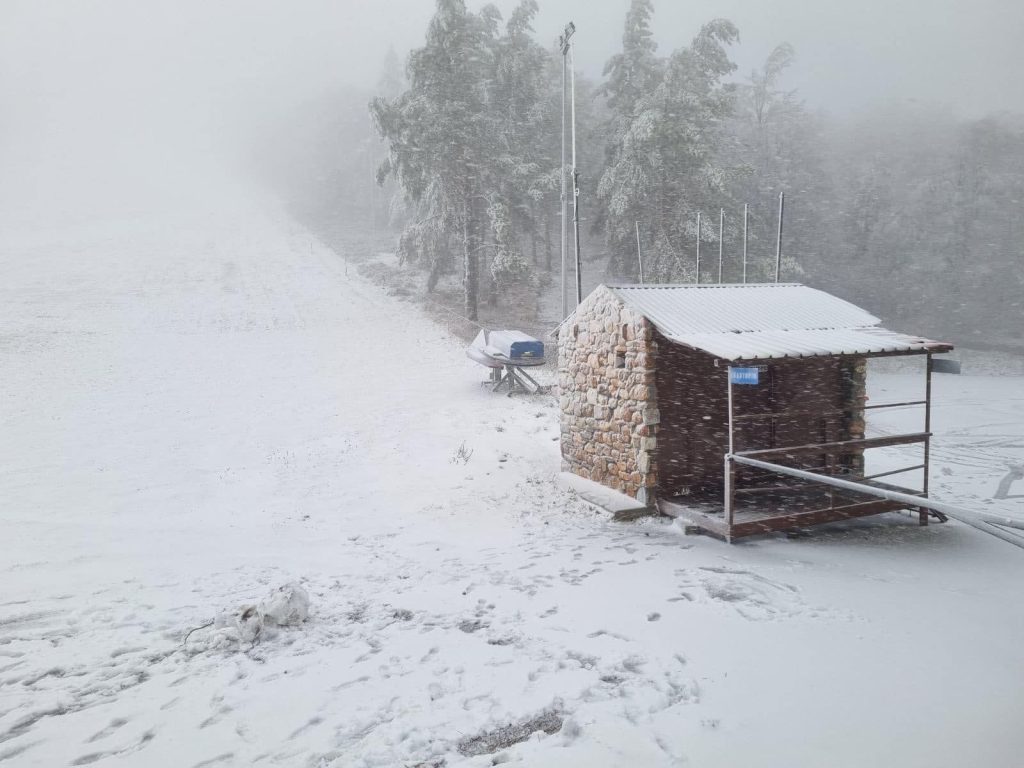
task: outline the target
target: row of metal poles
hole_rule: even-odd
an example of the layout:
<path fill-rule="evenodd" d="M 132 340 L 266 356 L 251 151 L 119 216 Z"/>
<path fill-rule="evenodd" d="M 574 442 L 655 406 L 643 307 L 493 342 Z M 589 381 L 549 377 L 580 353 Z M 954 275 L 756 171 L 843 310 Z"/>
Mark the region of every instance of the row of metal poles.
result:
<path fill-rule="evenodd" d="M 565 28 L 558 42 L 562 57 L 561 178 L 561 317 L 567 317 L 567 305 L 566 286 L 568 275 L 566 240 L 567 236 L 567 212 L 568 198 L 566 166 L 566 82 L 568 77 L 570 87 L 571 163 L 574 257 L 577 306 L 582 300 L 582 284 L 579 221 L 579 174 L 577 164 L 576 141 L 574 47 L 572 40 L 576 27 L 571 21 Z M 782 243 L 785 197 L 780 191 L 779 200 L 774 282 L 778 283 L 781 275 Z M 743 221 L 742 283 L 747 283 L 747 267 L 749 206 L 744 203 Z M 723 281 L 725 209 L 720 209 L 718 247 L 718 284 Z M 696 264 L 694 282 L 700 284 L 701 252 L 701 212 L 696 213 Z M 639 275 L 639 283 L 644 284 L 644 275 L 639 223 L 635 221 Z"/>
<path fill-rule="evenodd" d="M 784 192 L 779 192 L 779 199 L 774 282 L 780 282 L 782 254 L 782 244 L 785 198 Z M 747 283 L 749 205 L 744 203 L 743 210 L 742 283 Z M 720 211 L 718 238 L 718 264 L 717 281 L 720 285 L 723 281 L 725 211 L 723 207 Z M 700 284 L 702 213 L 697 211 L 696 218 L 696 260 L 694 282 Z M 639 220 L 635 224 L 639 278 L 639 283 L 644 284 L 644 275 Z"/>

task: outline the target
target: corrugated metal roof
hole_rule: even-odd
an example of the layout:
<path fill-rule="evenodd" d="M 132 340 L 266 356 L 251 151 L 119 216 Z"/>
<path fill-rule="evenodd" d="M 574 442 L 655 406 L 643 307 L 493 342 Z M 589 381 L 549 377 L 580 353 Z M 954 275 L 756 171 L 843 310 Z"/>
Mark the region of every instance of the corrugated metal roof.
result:
<path fill-rule="evenodd" d="M 608 286 L 624 303 L 650 320 L 661 333 L 672 340 L 727 360 L 745 360 L 842 354 L 865 354 L 891 352 L 910 352 L 949 347 L 930 340 L 889 331 L 879 326 L 879 319 L 857 306 L 824 292 L 797 284 L 693 284 L 687 285 L 628 285 Z"/>

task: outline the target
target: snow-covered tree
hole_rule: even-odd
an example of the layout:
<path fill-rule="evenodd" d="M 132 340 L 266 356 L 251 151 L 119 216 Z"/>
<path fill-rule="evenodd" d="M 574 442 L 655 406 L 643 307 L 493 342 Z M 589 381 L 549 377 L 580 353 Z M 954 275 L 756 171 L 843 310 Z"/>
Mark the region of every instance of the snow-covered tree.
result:
<path fill-rule="evenodd" d="M 416 252 L 430 260 L 434 270 L 444 255 L 439 244 L 452 235 L 461 240 L 465 314 L 471 320 L 477 319 L 479 261 L 485 223 L 486 197 L 494 134 L 488 108 L 488 73 L 492 71 L 493 43 L 496 27 L 497 11 L 489 6 L 479 13 L 468 12 L 464 0 L 437 0 L 436 12 L 428 27 L 425 45 L 410 54 L 407 68 L 408 88 L 395 99 L 379 97 L 371 103 L 371 111 L 380 134 L 388 143 L 389 155 L 377 175 L 382 180 L 393 175 L 416 209 L 399 245 L 404 254 Z"/>
<path fill-rule="evenodd" d="M 754 70 L 738 88 L 736 113 L 729 126 L 730 140 L 723 149 L 723 162 L 743 167 L 746 172 L 736 177 L 733 184 L 733 196 L 737 203 L 750 205 L 748 280 L 754 281 L 774 279 L 778 194 L 785 191 L 788 200 L 783 255 L 783 277 L 791 280 L 802 273 L 802 263 L 817 259 L 822 236 L 821 219 L 826 213 L 831 185 L 823 166 L 822 121 L 809 113 L 795 91 L 781 88 L 782 77 L 795 60 L 795 50 L 787 43 L 782 43 L 771 52 L 761 69 Z M 732 275 L 739 274 L 735 266 Z"/>
<path fill-rule="evenodd" d="M 538 10 L 537 0 L 522 0 L 510 16 L 503 33 L 495 42 L 494 69 L 491 80 L 489 105 L 494 122 L 496 141 L 493 148 L 494 186 L 487 191 L 491 202 L 489 213 L 494 249 L 491 272 L 497 282 L 506 282 L 520 278 L 528 272 L 529 265 L 522 251 L 524 237 L 529 239 L 534 263 L 540 223 L 538 200 L 543 198 L 543 181 L 552 169 L 553 158 L 548 155 L 550 140 L 544 141 L 550 128 L 549 115 L 544 112 L 547 85 L 545 68 L 549 54 L 532 38 L 532 21 Z"/>
<path fill-rule="evenodd" d="M 650 280 L 692 280 L 694 266 L 689 249 L 696 239 L 695 213 L 716 211 L 725 198 L 732 171 L 719 163 L 725 124 L 733 109 L 734 88 L 723 79 L 734 70 L 725 48 L 738 39 L 738 30 L 728 21 L 716 20 L 706 24 L 688 47 L 677 50 L 665 61 L 656 60 L 649 29 L 650 1 L 634 0 L 627 18 L 623 52 L 611 60 L 606 70 L 610 76 L 605 88 L 613 114 L 607 152 L 609 160 L 597 191 L 604 207 L 604 228 L 618 273 L 636 275 L 635 222 L 639 222 L 644 248 L 645 271 Z M 702 227 L 703 238 L 716 237 L 712 229 Z"/>
<path fill-rule="evenodd" d="M 393 46 L 389 46 L 382 65 L 376 88 L 376 95 L 389 99 L 395 99 L 405 89 L 406 85 L 405 75 L 398 54 Z"/>
<path fill-rule="evenodd" d="M 601 90 L 607 97 L 609 105 L 618 119 L 628 119 L 635 114 L 636 102 L 655 88 L 664 69 L 664 63 L 656 55 L 657 45 L 654 41 L 650 25 L 653 9 L 652 0 L 632 0 L 626 19 L 622 40 L 622 52 L 613 56 L 604 67 L 605 82 Z"/>
<path fill-rule="evenodd" d="M 523 252 L 524 238 L 529 240 L 535 262 L 543 199 L 550 198 L 555 159 L 551 156 L 548 62 L 550 55 L 533 39 L 531 26 L 538 9 L 536 0 L 521 0 L 502 28 L 500 15 L 493 6 L 485 6 L 478 14 L 468 11 L 463 0 L 437 0 L 437 10 L 429 26 L 425 46 L 411 53 L 407 70 L 408 88 L 394 98 L 376 98 L 371 107 L 379 131 L 389 144 L 389 159 L 381 166 L 380 179 L 395 177 L 413 211 L 398 243 L 402 258 L 422 260 L 430 269 L 429 288 L 446 265 L 447 245 L 453 237 L 461 242 L 466 316 L 476 320 L 482 261 L 489 266 L 491 297 L 496 297 L 499 283 L 519 279 L 529 272 L 529 261 Z"/>

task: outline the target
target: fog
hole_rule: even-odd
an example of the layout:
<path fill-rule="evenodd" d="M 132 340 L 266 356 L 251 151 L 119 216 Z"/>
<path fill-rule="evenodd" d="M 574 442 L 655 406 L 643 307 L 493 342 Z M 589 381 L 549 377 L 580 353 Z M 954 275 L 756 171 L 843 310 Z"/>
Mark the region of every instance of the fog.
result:
<path fill-rule="evenodd" d="M 1024 142 L 1024 0 L 535 0 L 496 0 L 505 24 L 478 0 L 0 0 L 0 766 L 316 766 L 322 768 L 513 766 L 810 768 L 1024 766 L 1024 599 Z M 556 38 L 575 22 L 576 88 L 571 131 L 560 121 L 567 99 Z"/>
<path fill-rule="evenodd" d="M 992 323 L 1021 343 L 1005 308 L 1020 312 L 1013 265 L 1019 260 L 1017 206 L 1024 92 L 1017 81 L 1024 66 L 1024 4 L 1005 0 L 940 0 L 928 3 L 695 0 L 689 3 L 655 2 L 651 28 L 662 59 L 687 46 L 707 20 L 731 19 L 741 36 L 725 53 L 737 66 L 724 82 L 743 83 L 781 42 L 792 44 L 796 59 L 781 72 L 778 89 L 794 92 L 803 106 L 774 128 L 777 149 L 754 157 L 741 110 L 730 116 L 729 137 L 705 147 L 730 168 L 747 168 L 750 181 L 704 195 L 696 182 L 677 177 L 683 193 L 664 242 L 654 249 L 671 262 L 662 279 L 683 279 L 675 250 L 688 247 L 690 214 L 749 202 L 759 219 L 753 236 L 767 243 L 775 196 L 785 190 L 793 205 L 786 245 L 795 276 L 854 300 L 870 300 L 882 315 L 958 318 L 955 332 Z M 233 196 L 212 194 L 214 176 L 269 185 L 306 225 L 325 236 L 348 218 L 383 224 L 390 243 L 413 222 L 397 188 L 374 188 L 373 172 L 388 151 L 373 131 L 368 106 L 391 49 L 403 60 L 422 44 L 436 5 L 428 0 L 365 3 L 313 0 L 292 4 L 262 0 L 86 0 L 75 2 L 8 0 L 0 11 L 0 212 L 9 216 L 21 208 L 78 218 L 155 198 L 189 199 L 208 191 L 223 206 Z M 554 55 L 555 38 L 568 20 L 575 21 L 577 68 L 592 87 L 602 81 L 605 62 L 620 50 L 628 1 L 541 0 L 533 36 Z M 600 263 L 588 271 L 587 283 L 630 278 L 634 222 L 622 220 L 618 237 L 593 214 L 582 235 L 587 257 Z M 905 280 L 915 282 L 919 271 L 966 262 L 961 278 L 977 298 L 996 290 L 1000 298 L 975 305 L 953 289 L 939 302 L 932 284 L 912 309 L 897 281 L 881 282 L 884 271 L 865 269 L 867 263 L 892 265 L 897 252 Z M 608 176 L 607 109 L 584 98 L 581 107 L 581 176 L 587 204 L 596 203 L 598 181 Z M 546 200 L 516 236 L 537 264 L 538 237 L 550 255 L 555 200 Z M 554 122 L 539 127 L 532 143 L 549 145 L 535 178 L 555 167 L 557 130 Z M 435 263 L 427 284 L 431 291 L 439 272 L 455 267 Z M 496 4 L 506 18 L 516 2 L 502 0 Z M 978 122 L 990 115 L 1001 115 L 991 126 Z"/>
<path fill-rule="evenodd" d="M 2 156 L 7 168 L 25 163 L 61 167 L 98 162 L 149 153 L 204 158 L 230 155 L 305 101 L 343 85 L 371 88 L 389 45 L 402 54 L 420 43 L 434 4 L 428 0 L 393 0 L 383 3 L 308 0 L 291 4 L 261 0 L 181 1 L 85 0 L 81 2 L 7 0 L 0 11 L 0 99 L 3 103 Z M 1024 91 L 1017 80 L 1024 63 L 1024 4 L 1003 0 L 914 3 L 778 0 L 703 0 L 655 3 L 655 34 L 663 54 L 688 41 L 704 21 L 716 17 L 727 17 L 739 26 L 742 43 L 732 51 L 740 75 L 760 64 L 774 46 L 786 40 L 796 48 L 797 60 L 785 79 L 812 107 L 848 115 L 881 100 L 912 100 L 946 104 L 967 117 L 1003 110 L 1024 111 Z M 577 57 L 580 70 L 596 79 L 619 43 L 627 1 L 544 0 L 535 26 L 538 39 L 553 41 L 566 20 L 577 24 Z M 505 11 L 512 5 L 507 1 L 496 4 Z"/>

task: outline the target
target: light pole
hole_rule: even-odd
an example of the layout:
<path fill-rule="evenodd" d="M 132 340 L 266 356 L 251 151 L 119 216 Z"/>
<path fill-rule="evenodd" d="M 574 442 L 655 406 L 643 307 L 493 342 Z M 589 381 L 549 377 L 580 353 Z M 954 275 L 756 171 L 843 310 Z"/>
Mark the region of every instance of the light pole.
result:
<path fill-rule="evenodd" d="M 567 300 L 566 296 L 567 266 L 566 241 L 567 231 L 567 196 L 566 173 L 566 148 L 565 144 L 566 122 L 566 93 L 568 40 L 574 30 L 574 26 L 570 23 L 565 29 L 564 34 L 559 37 L 559 48 L 562 54 L 562 88 L 561 131 L 560 195 L 561 205 L 561 238 L 560 243 L 561 265 L 561 315 L 563 320 L 567 315 Z"/>
<path fill-rule="evenodd" d="M 570 40 L 576 26 L 570 22 L 565 27 L 565 31 L 558 37 L 558 48 L 562 54 L 562 164 L 560 170 L 562 194 L 562 239 L 561 243 L 562 265 L 562 319 L 566 317 L 565 281 L 569 278 L 565 250 L 566 218 L 568 214 L 568 202 L 566 198 L 565 169 L 565 74 L 569 63 L 567 57 L 571 49 Z M 572 214 L 573 222 L 578 219 L 577 208 L 578 203 L 577 174 L 575 170 L 575 72 L 572 76 Z M 580 241 L 578 233 L 575 248 L 577 254 L 577 303 L 580 299 Z"/>
<path fill-rule="evenodd" d="M 576 141 L 574 48 L 572 40 L 575 29 L 574 23 L 569 22 L 559 40 L 563 59 L 563 121 L 564 119 L 564 81 L 567 56 L 568 60 L 570 83 L 571 160 L 572 174 L 574 249 L 577 306 L 582 302 L 582 279 L 579 224 L 579 176 L 577 164 Z M 564 159 L 563 161 L 563 179 L 564 177 Z M 565 214 L 563 207 L 563 223 Z"/>

